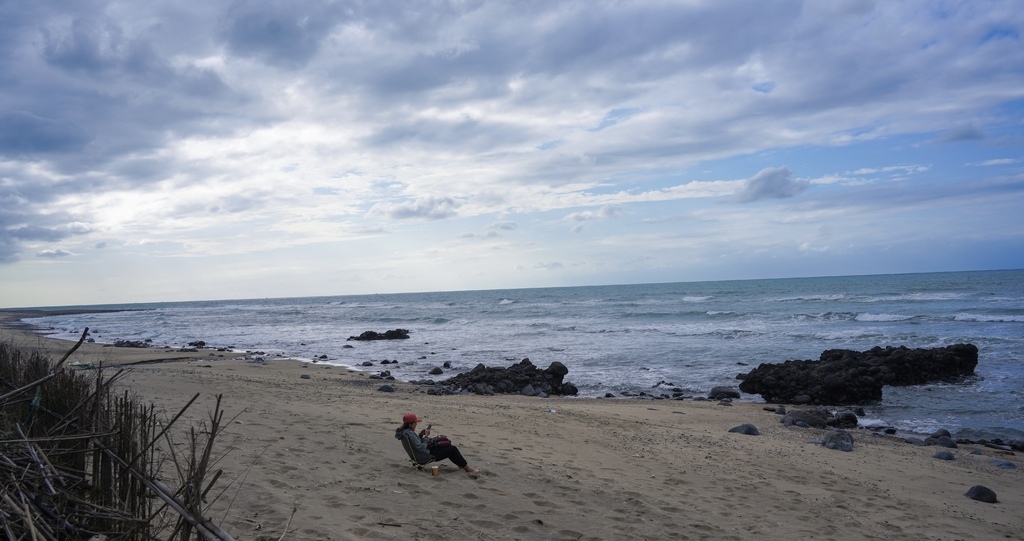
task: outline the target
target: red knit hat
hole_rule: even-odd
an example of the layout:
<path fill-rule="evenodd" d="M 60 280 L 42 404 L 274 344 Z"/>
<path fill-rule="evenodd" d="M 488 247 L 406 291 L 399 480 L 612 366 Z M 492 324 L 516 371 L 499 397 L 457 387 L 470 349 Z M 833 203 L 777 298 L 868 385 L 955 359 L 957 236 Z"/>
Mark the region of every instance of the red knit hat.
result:
<path fill-rule="evenodd" d="M 423 421 L 423 419 L 418 417 L 412 413 L 408 413 L 403 416 L 403 423 L 417 423 Z"/>

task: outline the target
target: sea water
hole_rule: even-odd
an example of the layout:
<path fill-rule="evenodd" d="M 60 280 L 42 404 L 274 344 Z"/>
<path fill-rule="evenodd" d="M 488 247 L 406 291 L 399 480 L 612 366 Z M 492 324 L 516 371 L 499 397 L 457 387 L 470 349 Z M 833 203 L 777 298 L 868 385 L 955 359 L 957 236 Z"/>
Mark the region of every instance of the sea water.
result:
<path fill-rule="evenodd" d="M 507 366 L 526 358 L 542 368 L 557 360 L 569 368 L 568 380 L 578 386 L 584 398 L 627 393 L 659 394 L 676 386 L 694 395 L 704 395 L 715 385 L 737 385 L 736 375 L 762 364 L 795 359 L 817 359 L 823 350 L 837 348 L 864 350 L 877 346 L 933 347 L 972 342 L 980 349 L 977 376 L 965 382 L 884 389 L 882 402 L 866 409 L 873 421 L 920 434 L 946 427 L 959 437 L 1024 439 L 1024 270 L 992 271 L 522 289 L 64 307 L 124 311 L 52 316 L 28 320 L 56 338 L 77 339 L 85 326 L 96 341 L 150 340 L 154 345 L 180 347 L 201 340 L 212 346 L 259 352 L 268 358 L 285 357 L 374 371 L 386 370 L 403 380 L 442 379 L 478 365 Z M 370 330 L 380 332 L 400 328 L 410 330 L 410 340 L 348 341 L 349 337 Z M 428 370 L 450 363 L 443 376 L 428 376 Z M 361 366 L 367 360 L 376 363 L 372 369 Z M 399 361 L 381 367 L 380 360 Z"/>

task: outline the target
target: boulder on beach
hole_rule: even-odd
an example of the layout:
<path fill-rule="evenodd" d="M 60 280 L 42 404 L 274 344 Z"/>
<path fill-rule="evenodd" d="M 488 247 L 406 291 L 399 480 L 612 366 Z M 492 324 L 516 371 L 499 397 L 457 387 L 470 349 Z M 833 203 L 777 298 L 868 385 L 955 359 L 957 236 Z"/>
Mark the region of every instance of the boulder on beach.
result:
<path fill-rule="evenodd" d="M 779 421 L 787 426 L 794 425 L 804 427 L 825 428 L 830 418 L 830 413 L 821 407 L 816 409 L 800 410 L 792 410 L 785 414 Z"/>
<path fill-rule="evenodd" d="M 827 448 L 840 451 L 849 452 L 853 450 L 854 442 L 853 436 L 849 433 L 841 430 L 829 433 L 823 440 L 821 445 Z"/>
<path fill-rule="evenodd" d="M 957 382 L 973 374 L 978 361 L 978 348 L 971 344 L 958 344 L 945 347 L 912 349 L 904 347 L 877 347 L 861 352 L 837 349 L 824 351 L 818 360 L 790 360 L 780 364 L 763 363 L 749 373 L 736 376 L 743 381 L 738 386 L 742 392 L 761 395 L 766 401 L 796 404 L 844 405 L 876 402 L 882 398 L 882 389 L 884 385 L 899 386 L 915 385 L 936 382 Z"/>
<path fill-rule="evenodd" d="M 727 432 L 734 433 L 738 433 L 746 435 L 751 435 L 756 436 L 761 434 L 754 424 L 746 423 L 732 428 Z"/>
<path fill-rule="evenodd" d="M 982 485 L 977 485 L 970 488 L 964 495 L 973 500 L 980 501 L 986 503 L 997 503 L 997 497 L 994 491 Z"/>
<path fill-rule="evenodd" d="M 733 387 L 723 386 L 714 386 L 708 394 L 708 399 L 719 400 L 728 398 L 731 399 L 739 399 L 741 395 L 739 391 Z"/>

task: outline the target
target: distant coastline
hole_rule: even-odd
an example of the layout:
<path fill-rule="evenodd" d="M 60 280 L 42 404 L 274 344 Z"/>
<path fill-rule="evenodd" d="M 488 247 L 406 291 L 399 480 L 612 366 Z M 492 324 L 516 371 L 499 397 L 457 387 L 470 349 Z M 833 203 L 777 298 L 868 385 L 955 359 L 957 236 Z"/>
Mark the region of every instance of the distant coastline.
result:
<path fill-rule="evenodd" d="M 128 310 L 96 309 L 57 309 L 27 308 L 19 308 L 15 309 L 0 309 L 0 327 L 14 330 L 18 330 L 32 332 L 37 334 L 38 326 L 22 321 L 25 319 L 67 315 L 119 312 Z"/>

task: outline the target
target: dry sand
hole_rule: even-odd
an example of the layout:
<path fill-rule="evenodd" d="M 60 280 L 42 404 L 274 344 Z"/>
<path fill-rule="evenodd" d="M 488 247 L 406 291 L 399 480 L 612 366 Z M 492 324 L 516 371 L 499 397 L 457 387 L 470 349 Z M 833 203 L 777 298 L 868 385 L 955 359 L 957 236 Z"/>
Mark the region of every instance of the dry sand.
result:
<path fill-rule="evenodd" d="M 208 514 L 238 540 L 385 539 L 642 539 L 829 540 L 904 539 L 977 540 L 1024 539 L 1024 469 L 999 469 L 990 460 L 997 459 L 1024 465 L 1019 456 L 978 446 L 959 446 L 954 462 L 931 458 L 939 447 L 918 447 L 860 430 L 853 431 L 856 442 L 853 452 L 834 451 L 806 442 L 821 439 L 823 431 L 783 426 L 762 404 L 620 399 L 543 399 L 514 396 L 429 396 L 420 387 L 399 383 L 394 394 L 376 391 L 381 382 L 343 368 L 291 360 L 254 361 L 209 356 L 205 351 L 192 359 L 134 365 L 121 383 L 172 417 L 196 392 L 202 395 L 186 416 L 193 422 L 204 421 L 219 394 L 231 422 L 219 441 L 222 494 Z M 394 433 L 403 413 L 412 411 L 433 424 L 435 434 L 447 434 L 482 474 L 475 480 L 446 461 L 437 477 L 412 469 Z M 165 350 L 139 350 L 89 345 L 69 361 L 115 364 L 181 356 Z M 26 335 L 24 330 L 5 329 L 0 337 L 21 346 L 48 349 L 58 359 L 72 344 Z M 996 491 L 1000 502 L 988 505 L 963 496 L 974 485 L 984 485 Z M 758 426 L 760 437 L 727 432 L 743 422 Z"/>

